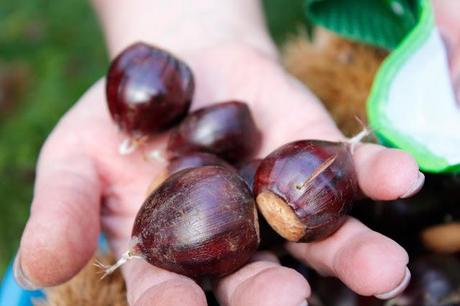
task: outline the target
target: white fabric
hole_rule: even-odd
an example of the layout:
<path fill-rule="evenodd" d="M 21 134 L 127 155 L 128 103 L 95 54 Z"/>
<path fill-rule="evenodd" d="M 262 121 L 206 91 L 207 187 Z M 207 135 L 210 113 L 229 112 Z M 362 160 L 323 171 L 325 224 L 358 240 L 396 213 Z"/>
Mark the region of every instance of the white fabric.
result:
<path fill-rule="evenodd" d="M 452 89 L 446 54 L 441 38 L 437 30 L 433 29 L 428 40 L 408 60 L 396 75 L 389 92 L 388 103 L 385 108 L 385 114 L 390 120 L 390 125 L 407 136 L 422 144 L 434 154 L 445 159 L 451 165 L 460 163 L 460 106 L 455 99 Z"/>

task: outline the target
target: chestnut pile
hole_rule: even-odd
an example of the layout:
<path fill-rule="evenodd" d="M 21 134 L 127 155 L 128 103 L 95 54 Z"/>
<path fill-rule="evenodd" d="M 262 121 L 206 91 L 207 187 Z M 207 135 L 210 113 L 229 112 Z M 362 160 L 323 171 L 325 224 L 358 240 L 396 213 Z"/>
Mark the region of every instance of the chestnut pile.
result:
<path fill-rule="evenodd" d="M 170 128 L 166 151 L 167 165 L 163 173 L 154 178 L 148 189 L 146 198 L 136 217 L 129 248 L 114 266 L 106 267 L 106 275 L 131 258 L 141 258 L 153 265 L 188 276 L 198 281 L 223 277 L 242 267 L 260 247 L 269 248 L 286 240 L 297 242 L 308 242 L 322 240 L 333 234 L 342 224 L 360 194 L 352 158 L 352 143 L 315 140 L 301 140 L 285 144 L 262 159 L 255 159 L 262 142 L 262 136 L 247 104 L 242 101 L 227 101 L 213 104 L 188 113 L 194 92 L 194 80 L 192 71 L 185 63 L 166 51 L 143 43 L 138 43 L 129 47 L 113 60 L 108 73 L 106 86 L 107 100 L 111 116 L 120 129 L 129 138 L 120 146 L 120 153 L 128 154 L 147 141 L 149 137 Z M 372 219 L 373 212 L 362 212 L 358 207 L 353 213 Z M 375 305 L 358 302 L 348 305 Z M 353 295 L 347 291 L 344 295 Z"/>
<path fill-rule="evenodd" d="M 194 79 L 190 68 L 183 62 L 164 50 L 138 42 L 124 50 L 112 63 L 108 73 L 106 91 L 110 113 L 122 132 L 128 135 L 131 149 L 142 144 L 149 136 L 176 125 L 169 134 L 166 152 L 168 163 L 165 171 L 153 180 L 148 189 L 148 195 L 135 220 L 130 247 L 116 265 L 107 269 L 107 274 L 130 258 L 139 257 L 154 265 L 197 279 L 221 277 L 233 272 L 245 264 L 260 245 L 259 223 L 256 206 L 265 218 L 261 225 L 265 247 L 280 242 L 282 237 L 291 241 L 312 241 L 326 238 L 338 229 L 344 221 L 358 190 L 349 144 L 310 140 L 303 140 L 285 144 L 262 160 L 252 160 L 261 145 L 262 136 L 246 103 L 239 101 L 228 101 L 201 108 L 187 115 L 194 93 Z M 128 153 L 133 150 L 125 150 L 121 153 Z M 281 237 L 277 237 L 271 226 Z"/>

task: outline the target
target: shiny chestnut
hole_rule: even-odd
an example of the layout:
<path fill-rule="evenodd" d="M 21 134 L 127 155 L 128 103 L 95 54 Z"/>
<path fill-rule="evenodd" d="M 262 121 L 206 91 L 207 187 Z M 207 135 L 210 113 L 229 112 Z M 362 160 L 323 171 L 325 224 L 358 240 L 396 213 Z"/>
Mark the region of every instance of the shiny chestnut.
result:
<path fill-rule="evenodd" d="M 139 42 L 130 46 L 124 50 L 112 61 L 107 75 L 106 86 L 106 93 L 109 110 L 112 117 L 122 131 L 136 138 L 163 130 L 177 123 L 185 117 L 189 109 L 194 91 L 194 80 L 191 69 L 182 61 L 163 49 Z"/>
<path fill-rule="evenodd" d="M 346 220 L 346 216 L 359 192 L 358 184 L 352 157 L 348 143 L 343 143 L 314 140 L 300 140 L 282 146 L 264 158 L 257 170 L 254 183 L 254 192 L 259 209 L 269 224 L 282 236 L 287 240 L 307 242 L 323 239 L 335 232 Z"/>
<path fill-rule="evenodd" d="M 188 115 L 181 124 L 172 131 L 169 137 L 167 149 L 168 158 L 174 158 L 183 154 L 197 151 L 215 154 L 230 162 L 234 162 L 246 160 L 256 153 L 261 143 L 261 134 L 257 127 L 250 110 L 247 104 L 239 101 L 231 101 L 227 102 L 214 104 L 197 110 Z"/>

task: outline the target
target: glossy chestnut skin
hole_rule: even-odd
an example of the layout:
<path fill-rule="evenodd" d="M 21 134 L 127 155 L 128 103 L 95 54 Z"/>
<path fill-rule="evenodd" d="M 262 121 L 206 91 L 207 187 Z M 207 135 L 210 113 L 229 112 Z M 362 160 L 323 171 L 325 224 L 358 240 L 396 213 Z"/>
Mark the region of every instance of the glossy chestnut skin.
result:
<path fill-rule="evenodd" d="M 215 154 L 224 159 L 230 162 L 244 161 L 252 156 L 258 150 L 261 143 L 261 135 L 255 123 L 247 104 L 237 101 L 230 101 L 228 102 L 214 104 L 197 110 L 188 115 L 182 123 L 171 132 L 168 143 L 167 152 L 169 158 L 174 158 L 185 153 L 197 151 Z"/>
<path fill-rule="evenodd" d="M 143 136 L 163 130 L 177 123 L 185 117 L 189 109 L 194 91 L 194 80 L 191 69 L 183 62 L 164 50 L 140 42 L 130 46 L 121 52 L 112 62 L 107 75 L 106 92 L 109 109 L 112 117 L 122 131 L 136 137 Z"/>
<path fill-rule="evenodd" d="M 147 196 L 160 185 L 166 178 L 172 174 L 180 171 L 186 169 L 195 167 L 206 166 L 221 166 L 231 170 L 236 171 L 234 167 L 215 155 L 207 153 L 201 152 L 193 152 L 178 157 L 173 159 L 168 162 L 166 169 L 162 172 L 153 180 L 149 186 L 147 192 Z"/>
<path fill-rule="evenodd" d="M 135 245 L 134 250 L 148 262 L 159 267 L 197 279 L 221 277 L 233 272 L 247 262 L 257 249 L 259 241 L 257 214 L 253 197 L 245 183 L 236 172 L 219 166 L 205 166 L 182 170 L 172 175 L 147 198 L 137 215 L 132 233 L 132 241 Z"/>
<path fill-rule="evenodd" d="M 410 267 L 412 275 L 411 281 L 407 289 L 399 296 L 392 300 L 393 304 L 390 305 L 401 306 L 460 306 L 460 263 L 457 258 L 447 255 L 437 255 L 433 254 L 420 257 L 413 261 Z"/>
<path fill-rule="evenodd" d="M 274 229 L 287 240 L 307 242 L 323 239 L 335 232 L 345 221 L 346 215 L 359 192 L 358 184 L 351 155 L 348 144 L 315 140 L 300 140 L 282 146 L 267 156 L 258 167 L 254 183 L 254 192 L 259 210 Z"/>

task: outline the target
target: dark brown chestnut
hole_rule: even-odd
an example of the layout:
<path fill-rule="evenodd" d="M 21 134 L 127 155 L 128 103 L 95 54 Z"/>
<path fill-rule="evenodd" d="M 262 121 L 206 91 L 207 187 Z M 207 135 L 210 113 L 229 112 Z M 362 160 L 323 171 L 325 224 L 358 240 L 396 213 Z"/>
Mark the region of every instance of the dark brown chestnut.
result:
<path fill-rule="evenodd" d="M 190 168 L 204 166 L 221 166 L 231 170 L 235 170 L 231 165 L 226 162 L 215 155 L 207 153 L 201 152 L 193 152 L 178 157 L 170 160 L 165 170 L 158 175 L 151 183 L 148 188 L 147 192 L 147 196 L 154 190 L 170 175 L 179 171 Z"/>
<path fill-rule="evenodd" d="M 190 106 L 194 90 L 194 80 L 191 69 L 183 62 L 165 50 L 140 42 L 130 46 L 121 52 L 112 62 L 107 75 L 106 89 L 107 101 L 112 118 L 118 125 L 121 130 L 136 138 L 166 129 L 183 119 L 186 115 Z"/>
<path fill-rule="evenodd" d="M 247 104 L 237 101 L 230 101 L 216 104 L 196 110 L 187 116 L 183 122 L 170 133 L 167 149 L 168 158 L 173 158 L 181 155 L 185 153 L 197 151 L 213 153 L 226 160 L 232 162 L 242 161 L 248 159 L 258 150 L 261 143 L 261 134 L 257 128 Z"/>
<path fill-rule="evenodd" d="M 151 264 L 161 268 L 188 276 L 197 280 L 202 279 L 220 277 L 233 272 L 245 264 L 258 248 L 259 239 L 257 213 L 253 197 L 246 184 L 236 172 L 220 166 L 205 166 L 182 170 L 172 175 L 161 184 L 145 201 L 136 217 L 132 232 L 131 249 L 116 264 L 105 271 L 109 273 L 128 259 L 135 257 L 141 257 Z"/>
<path fill-rule="evenodd" d="M 314 140 L 300 140 L 282 146 L 270 154 L 261 162 L 256 174 L 254 184 L 254 192 L 259 209 L 272 228 L 287 240 L 307 242 L 323 239 L 335 232 L 344 222 L 353 202 L 359 194 L 359 190 L 349 143 L 343 143 Z"/>

